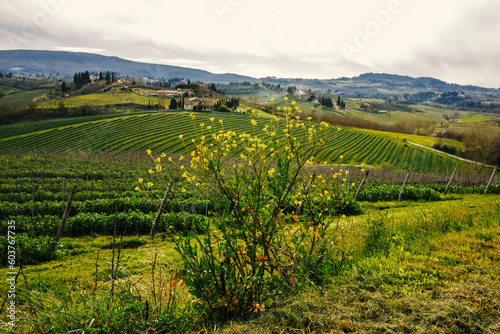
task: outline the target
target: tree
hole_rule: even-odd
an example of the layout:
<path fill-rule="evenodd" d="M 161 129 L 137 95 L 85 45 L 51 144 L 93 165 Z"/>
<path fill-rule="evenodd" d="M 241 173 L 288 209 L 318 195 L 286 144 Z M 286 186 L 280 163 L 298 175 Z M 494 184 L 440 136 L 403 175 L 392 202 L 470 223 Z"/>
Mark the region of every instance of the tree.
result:
<path fill-rule="evenodd" d="M 105 81 L 107 82 L 111 82 L 111 76 L 109 71 L 108 70 L 105 76 Z"/>
<path fill-rule="evenodd" d="M 176 102 L 175 98 L 172 98 L 170 102 L 169 109 L 172 110 L 176 110 L 178 108 L 177 101 Z"/>
<path fill-rule="evenodd" d="M 67 87 L 65 81 L 62 81 L 61 88 L 61 95 L 62 97 L 67 90 Z"/>
<path fill-rule="evenodd" d="M 337 106 L 340 107 L 341 107 L 341 101 L 340 96 L 339 94 L 337 101 Z"/>

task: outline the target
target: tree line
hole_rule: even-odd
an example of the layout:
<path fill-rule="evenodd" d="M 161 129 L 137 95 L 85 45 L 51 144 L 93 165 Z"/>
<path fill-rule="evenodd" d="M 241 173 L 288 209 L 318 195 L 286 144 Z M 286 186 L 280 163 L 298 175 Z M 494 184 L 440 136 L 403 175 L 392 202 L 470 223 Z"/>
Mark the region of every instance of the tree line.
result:
<path fill-rule="evenodd" d="M 80 89 L 87 84 L 92 82 L 90 72 L 88 71 L 83 72 L 75 73 L 73 77 L 73 82 L 76 90 Z M 117 78 L 114 72 L 107 71 L 105 75 L 101 72 L 98 73 L 98 81 L 103 81 L 110 83 L 116 82 Z M 67 85 L 64 80 L 61 85 L 61 91 L 65 92 L 68 90 Z"/>

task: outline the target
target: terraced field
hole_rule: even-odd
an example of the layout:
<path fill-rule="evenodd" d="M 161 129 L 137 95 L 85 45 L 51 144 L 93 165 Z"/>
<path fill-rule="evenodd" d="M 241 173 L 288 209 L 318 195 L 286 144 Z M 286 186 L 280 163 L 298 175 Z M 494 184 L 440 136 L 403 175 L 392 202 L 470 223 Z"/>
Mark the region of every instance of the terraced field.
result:
<path fill-rule="evenodd" d="M 256 133 L 265 138 L 264 126 L 271 124 L 272 118 L 257 118 L 257 124 L 254 128 L 248 115 L 213 113 L 196 113 L 196 117 L 193 121 L 188 112 L 148 112 L 146 113 L 132 113 L 69 119 L 53 121 L 2 126 L 0 130 L 0 152 L 16 152 L 26 150 L 62 151 L 68 149 L 84 149 L 96 152 L 103 151 L 122 153 L 150 150 L 172 154 L 185 153 L 194 137 L 202 133 L 209 139 L 211 132 L 219 130 L 252 133 Z M 319 161 L 329 163 L 369 164 L 374 165 L 387 164 L 400 168 L 412 168 L 417 171 L 439 172 L 447 169 L 458 162 L 458 160 L 396 141 L 392 138 L 381 136 L 352 129 L 344 129 L 330 128 L 330 132 L 325 134 L 329 140 L 315 155 Z M 239 154 L 242 148 L 235 150 L 235 154 Z M 179 135 L 183 135 L 183 140 L 179 140 Z M 211 130 L 207 130 L 207 126 L 212 126 Z M 204 123 L 203 131 L 200 124 Z"/>

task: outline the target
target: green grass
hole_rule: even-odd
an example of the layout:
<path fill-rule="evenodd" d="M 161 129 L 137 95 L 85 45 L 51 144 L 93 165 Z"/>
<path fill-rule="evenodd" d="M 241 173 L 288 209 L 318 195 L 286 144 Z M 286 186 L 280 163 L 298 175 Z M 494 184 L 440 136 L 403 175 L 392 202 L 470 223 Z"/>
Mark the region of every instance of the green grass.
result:
<path fill-rule="evenodd" d="M 127 91 L 121 91 L 117 89 L 113 89 L 105 93 L 98 93 L 66 98 L 44 102 L 39 104 L 40 107 L 49 108 L 56 108 L 61 100 L 66 107 L 79 107 L 85 105 L 92 105 L 97 106 L 106 105 L 135 104 L 148 105 L 150 102 L 153 106 L 158 103 L 163 103 L 166 107 L 170 103 L 170 99 L 161 99 L 157 97 L 146 96 L 139 93 L 143 90 Z"/>
<path fill-rule="evenodd" d="M 500 116 L 493 114 L 468 114 L 470 115 L 461 116 L 457 122 L 463 124 L 475 122 L 487 122 L 493 120 L 499 120 Z"/>
<path fill-rule="evenodd" d="M 407 134 L 401 134 L 393 132 L 364 129 L 358 129 L 364 132 L 386 137 L 394 139 L 399 139 L 400 142 L 404 136 L 407 140 L 407 141 L 421 145 L 431 148 L 433 144 L 437 142 L 438 138 L 426 136 Z M 449 145 L 455 147 L 459 149 L 464 149 L 463 143 L 456 140 L 450 139 L 444 139 Z"/>
<path fill-rule="evenodd" d="M 18 327 L 14 329 L 17 333 L 42 332 L 66 332 L 80 328 L 101 328 L 101 333 L 136 332 L 149 328 L 149 333 L 172 332 L 180 333 L 205 331 L 215 333 L 337 333 L 351 332 L 366 333 L 390 332 L 433 333 L 494 333 L 500 331 L 500 269 L 498 265 L 500 247 L 500 204 L 497 196 L 468 195 L 457 197 L 446 202 L 429 203 L 391 202 L 383 206 L 372 205 L 363 216 L 340 219 L 330 236 L 335 248 L 348 252 L 343 270 L 331 277 L 326 285 L 316 288 L 303 286 L 294 296 L 280 301 L 250 321 L 234 321 L 225 325 L 197 323 L 195 314 L 186 312 L 181 306 L 192 304 L 187 291 L 181 286 L 171 284 L 178 275 L 178 257 L 170 241 L 152 240 L 145 237 L 124 237 L 124 244 L 140 245 L 136 249 L 121 249 L 119 266 L 114 283 L 114 297 L 111 297 L 112 281 L 112 259 L 117 260 L 117 253 L 108 249 L 113 237 L 64 238 L 58 260 L 23 268 L 24 277 L 17 282 L 18 300 Z M 161 301 L 163 307 L 158 318 L 148 322 L 146 307 L 152 312 L 155 302 Z M 177 308 L 173 311 L 165 306 L 171 286 L 175 286 Z M 176 329 L 171 327 L 176 319 L 185 319 Z M 0 294 L 6 295 L 6 284 L 0 287 Z M 8 269 L 2 268 L 0 274 L 5 277 Z M 9 328 L 3 322 L 2 329 Z"/>
<path fill-rule="evenodd" d="M 48 93 L 48 89 L 38 89 L 30 91 L 21 91 L 13 94 L 9 94 L 1 98 L 0 99 L 0 106 L 19 105 L 23 105 L 27 104 L 31 102 L 36 98 L 40 97 L 45 94 Z"/>

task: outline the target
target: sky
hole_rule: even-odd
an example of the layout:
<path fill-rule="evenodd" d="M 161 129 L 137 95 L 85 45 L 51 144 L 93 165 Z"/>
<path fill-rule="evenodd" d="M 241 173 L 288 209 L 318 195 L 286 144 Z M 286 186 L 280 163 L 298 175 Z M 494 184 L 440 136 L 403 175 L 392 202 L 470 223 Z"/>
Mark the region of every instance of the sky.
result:
<path fill-rule="evenodd" d="M 467 84 L 500 88 L 500 0 L 312 0 L 308 1 L 288 0 L 126 0 L 5 0 L 0 3 L 0 50 L 26 49 L 88 52 L 143 62 L 182 66 L 206 70 L 215 73 L 234 73 L 256 77 L 313 78 L 324 79 L 356 76 L 366 72 L 433 77 L 450 83 Z"/>

